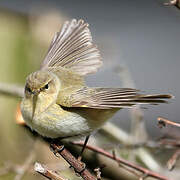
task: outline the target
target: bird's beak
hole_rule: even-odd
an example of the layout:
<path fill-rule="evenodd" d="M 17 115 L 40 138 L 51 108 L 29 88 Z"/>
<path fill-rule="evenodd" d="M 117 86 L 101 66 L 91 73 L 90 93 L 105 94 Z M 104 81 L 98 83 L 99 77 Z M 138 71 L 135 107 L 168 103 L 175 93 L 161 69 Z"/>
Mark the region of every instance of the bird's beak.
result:
<path fill-rule="evenodd" d="M 39 93 L 38 91 L 36 92 L 34 92 L 33 98 L 33 102 L 32 107 L 33 105 L 32 109 L 33 107 L 32 112 L 32 120 L 34 117 L 35 111 L 36 109 L 37 101 Z"/>

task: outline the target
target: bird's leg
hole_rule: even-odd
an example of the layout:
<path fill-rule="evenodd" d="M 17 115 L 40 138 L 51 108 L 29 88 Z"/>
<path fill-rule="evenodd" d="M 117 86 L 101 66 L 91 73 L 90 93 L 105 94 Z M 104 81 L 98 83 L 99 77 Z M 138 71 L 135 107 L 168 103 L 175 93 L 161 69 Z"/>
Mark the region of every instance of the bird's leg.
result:
<path fill-rule="evenodd" d="M 81 161 L 83 153 L 85 149 L 90 136 L 89 134 L 88 136 L 86 136 L 82 149 L 80 155 L 78 156 L 78 160 Z"/>

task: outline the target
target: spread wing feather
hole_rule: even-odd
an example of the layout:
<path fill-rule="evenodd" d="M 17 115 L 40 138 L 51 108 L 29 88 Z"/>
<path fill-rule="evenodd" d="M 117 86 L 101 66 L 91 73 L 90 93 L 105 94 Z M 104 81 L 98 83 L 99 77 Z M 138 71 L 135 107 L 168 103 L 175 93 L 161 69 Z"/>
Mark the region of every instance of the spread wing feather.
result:
<path fill-rule="evenodd" d="M 59 32 L 57 32 L 52 41 L 50 45 L 49 49 L 45 58 L 41 65 L 41 68 L 44 69 L 50 67 L 57 67 L 59 66 L 72 69 L 75 72 L 82 76 L 87 74 L 96 72 L 97 70 L 102 64 L 100 53 L 95 44 L 93 44 L 91 34 L 87 24 L 82 20 L 78 20 L 74 19 L 71 21 L 66 21 Z"/>
<path fill-rule="evenodd" d="M 71 107 L 84 107 L 101 109 L 120 108 L 128 108 L 133 106 L 137 104 L 153 104 L 164 103 L 168 102 L 164 99 L 172 98 L 172 96 L 168 94 L 160 94 L 162 95 L 156 94 L 151 95 L 141 94 L 140 95 L 139 90 L 128 88 L 89 88 L 85 87 L 80 90 L 79 90 L 74 94 L 72 94 L 71 99 L 72 102 Z"/>

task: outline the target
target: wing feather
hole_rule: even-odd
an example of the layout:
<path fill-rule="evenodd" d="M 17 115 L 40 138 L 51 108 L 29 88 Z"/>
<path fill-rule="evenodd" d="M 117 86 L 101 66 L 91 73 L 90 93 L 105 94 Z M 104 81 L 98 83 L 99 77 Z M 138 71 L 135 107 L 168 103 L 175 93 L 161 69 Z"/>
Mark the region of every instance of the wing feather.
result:
<path fill-rule="evenodd" d="M 90 31 L 88 27 L 89 25 L 82 20 L 78 20 L 74 19 L 73 20 L 65 22 L 60 31 L 56 33 L 51 43 L 46 56 L 44 60 L 41 65 L 41 69 L 45 69 L 49 67 L 57 67 L 61 66 L 62 67 L 69 68 L 78 74 L 83 76 L 87 74 L 96 72 L 98 68 L 102 65 L 101 57 L 96 45 L 94 44 L 93 44 L 91 35 Z"/>
<path fill-rule="evenodd" d="M 166 99 L 172 98 L 172 96 L 168 94 L 154 94 L 150 95 L 142 94 L 139 93 L 139 90 L 127 88 L 89 88 L 85 87 L 81 89 L 72 94 L 70 98 L 71 103 L 71 107 L 84 107 L 100 109 L 122 108 L 129 108 L 135 105 L 140 104 L 151 104 L 155 105 L 161 103 L 167 103 Z"/>

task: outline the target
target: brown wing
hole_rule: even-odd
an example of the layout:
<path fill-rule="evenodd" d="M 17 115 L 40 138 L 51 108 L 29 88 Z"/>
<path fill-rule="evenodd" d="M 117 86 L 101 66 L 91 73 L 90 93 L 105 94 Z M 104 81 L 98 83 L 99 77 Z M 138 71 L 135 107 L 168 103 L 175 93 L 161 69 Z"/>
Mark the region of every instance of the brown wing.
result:
<path fill-rule="evenodd" d="M 91 34 L 87 24 L 82 20 L 78 20 L 74 19 L 69 22 L 70 21 L 66 21 L 59 32 L 57 32 L 52 41 L 50 45 L 49 49 L 45 58 L 41 65 L 41 69 L 45 69 L 50 67 L 54 67 L 56 68 L 60 66 L 60 67 L 69 68 L 73 71 L 80 75 L 84 76 L 84 75 L 96 72 L 97 70 L 102 64 L 100 53 L 95 44 L 93 44 Z"/>
<path fill-rule="evenodd" d="M 168 102 L 163 99 L 173 98 L 172 97 L 172 96 L 168 94 L 154 94 L 152 95 L 140 94 L 138 90 L 129 88 L 90 88 L 84 87 L 71 95 L 68 101 L 72 102 L 71 103 L 70 107 L 84 107 L 100 109 L 121 108 L 128 108 L 133 106 L 137 104 L 152 104 L 165 103 Z"/>

